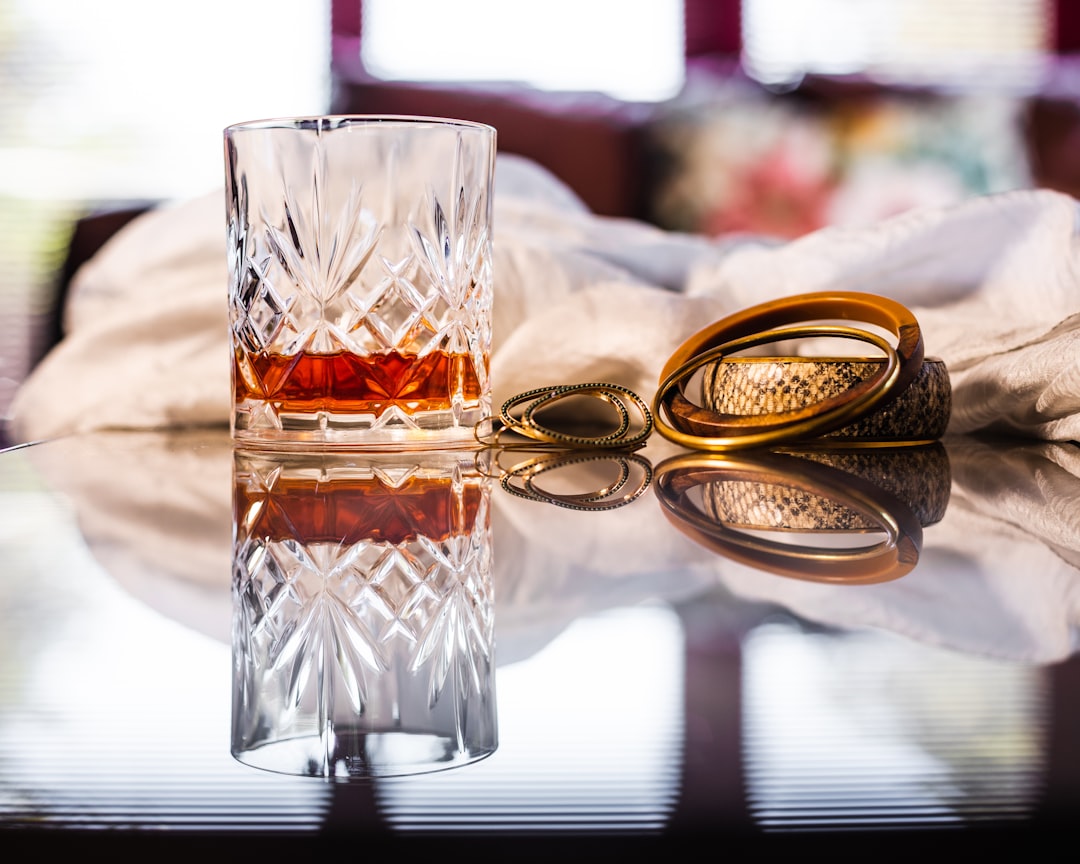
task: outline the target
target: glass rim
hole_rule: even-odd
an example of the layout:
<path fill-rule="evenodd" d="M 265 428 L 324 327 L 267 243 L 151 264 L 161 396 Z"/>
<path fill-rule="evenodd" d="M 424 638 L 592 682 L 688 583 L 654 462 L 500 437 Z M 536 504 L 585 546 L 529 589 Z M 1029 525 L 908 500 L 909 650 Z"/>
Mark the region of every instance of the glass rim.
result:
<path fill-rule="evenodd" d="M 453 128 L 482 132 L 494 135 L 497 131 L 494 126 L 482 122 L 439 116 L 396 114 L 359 114 L 339 113 L 272 117 L 238 122 L 226 126 L 223 131 L 227 136 L 242 132 L 255 131 L 330 131 L 354 126 L 412 128 L 428 127 L 435 128 Z"/>

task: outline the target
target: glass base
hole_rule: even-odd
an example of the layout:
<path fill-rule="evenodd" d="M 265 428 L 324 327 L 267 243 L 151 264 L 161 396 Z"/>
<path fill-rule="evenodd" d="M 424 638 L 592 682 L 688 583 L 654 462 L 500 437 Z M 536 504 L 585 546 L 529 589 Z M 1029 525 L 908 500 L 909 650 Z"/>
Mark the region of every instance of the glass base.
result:
<path fill-rule="evenodd" d="M 392 407 L 378 416 L 370 414 L 338 414 L 322 411 L 305 414 L 280 412 L 272 404 L 249 401 L 235 407 L 232 416 L 232 436 L 237 443 L 253 448 L 286 449 L 330 448 L 356 450 L 387 450 L 452 449 L 481 446 L 479 439 L 490 431 L 490 406 L 409 413 Z"/>
<path fill-rule="evenodd" d="M 493 754 L 497 748 L 494 743 L 477 746 L 461 745 L 454 737 L 431 733 L 396 732 L 342 732 L 332 745 L 316 735 L 279 740 L 246 750 L 232 752 L 233 757 L 242 764 L 274 773 L 342 780 L 395 777 L 449 770 L 479 761 Z"/>

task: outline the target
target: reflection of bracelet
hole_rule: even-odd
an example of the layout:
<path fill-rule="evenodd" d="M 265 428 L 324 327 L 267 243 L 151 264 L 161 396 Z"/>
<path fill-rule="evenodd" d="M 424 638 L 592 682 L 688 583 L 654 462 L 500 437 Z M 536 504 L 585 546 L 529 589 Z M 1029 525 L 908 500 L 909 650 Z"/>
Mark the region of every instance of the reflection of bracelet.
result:
<path fill-rule="evenodd" d="M 665 364 L 652 409 L 657 430 L 670 441 L 699 450 L 719 451 L 766 445 L 778 445 L 821 436 L 855 422 L 899 395 L 915 380 L 923 366 L 923 341 L 917 320 L 903 305 L 876 295 L 853 292 L 819 292 L 781 299 L 751 307 L 714 323 L 685 341 Z M 707 366 L 725 362 L 730 355 L 760 345 L 792 339 L 822 336 L 854 339 L 872 344 L 884 354 L 884 359 L 867 368 L 868 375 L 831 395 L 772 413 L 751 415 L 722 414 L 691 402 L 686 395 L 686 387 L 694 374 Z M 886 330 L 897 338 L 895 347 L 874 332 L 845 325 L 810 325 L 805 322 L 835 320 L 858 321 Z"/>
<path fill-rule="evenodd" d="M 875 374 L 884 361 L 879 358 L 775 358 L 737 357 L 705 366 L 702 384 L 703 406 L 718 414 L 758 416 L 786 413 L 838 395 Z M 938 359 L 925 359 L 912 383 L 890 401 L 851 423 L 827 433 L 822 437 L 878 441 L 926 442 L 938 439 L 945 433 L 951 411 L 951 386 L 945 363 Z"/>
<path fill-rule="evenodd" d="M 951 491 L 951 472 L 947 451 L 939 441 L 920 446 L 828 448 L 810 447 L 784 450 L 782 454 L 822 464 L 871 483 L 902 501 L 914 514 L 923 527 L 939 522 L 946 511 Z M 857 531 L 874 530 L 877 524 L 832 498 L 771 481 L 725 479 L 721 482 L 704 484 L 701 489 L 703 510 L 711 517 L 734 528 L 788 531 Z"/>
<path fill-rule="evenodd" d="M 656 467 L 654 487 L 665 516 L 677 529 L 701 545 L 728 558 L 768 572 L 801 580 L 840 584 L 869 584 L 893 580 L 910 572 L 917 563 L 922 546 L 922 526 L 913 511 L 895 495 L 864 479 L 824 464 L 773 451 L 747 455 L 699 452 L 670 458 Z M 772 488 L 782 488 L 820 500 L 827 499 L 852 513 L 861 527 L 852 532 L 826 528 L 805 533 L 818 537 L 877 532 L 885 535 L 882 541 L 852 548 L 832 543 L 816 546 L 783 542 L 741 530 L 708 512 L 709 494 L 697 495 L 698 487 L 713 488 L 712 499 L 715 505 L 717 486 L 730 483 L 763 485 Z"/>

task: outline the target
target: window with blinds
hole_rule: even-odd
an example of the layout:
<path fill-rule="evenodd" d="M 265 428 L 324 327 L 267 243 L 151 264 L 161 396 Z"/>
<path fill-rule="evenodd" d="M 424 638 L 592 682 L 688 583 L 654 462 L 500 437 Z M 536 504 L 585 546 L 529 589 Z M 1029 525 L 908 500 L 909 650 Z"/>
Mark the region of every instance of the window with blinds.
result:
<path fill-rule="evenodd" d="M 820 0 L 811 4 L 798 0 L 742 0 L 743 63 L 748 73 L 762 83 L 778 87 L 794 87 L 807 75 L 856 75 L 887 84 L 922 86 L 1029 89 L 1039 82 L 1045 62 L 1053 50 L 1055 6 L 1052 0 Z"/>
<path fill-rule="evenodd" d="M 298 4 L 285 0 L 191 0 L 171 9 L 135 0 L 48 0 L 0 0 L 0 420 L 38 351 L 38 331 L 53 302 L 53 287 L 74 219 L 88 210 L 124 203 L 182 199 L 205 193 L 223 184 L 222 128 L 230 123 L 272 115 L 324 112 L 329 102 L 330 0 Z"/>
<path fill-rule="evenodd" d="M 539 9 L 496 0 L 362 0 L 361 56 L 366 72 L 382 80 L 448 83 L 516 83 L 543 90 L 566 92 L 597 92 L 628 101 L 656 102 L 675 96 L 684 82 L 684 21 L 682 0 L 547 0 Z"/>
<path fill-rule="evenodd" d="M 923 828 L 945 829 L 1031 820 L 1047 787 L 1051 685 L 1045 671 L 912 641 L 883 630 L 815 630 L 793 620 L 778 617 L 753 629 L 743 641 L 742 754 L 748 808 L 755 825 L 772 834 L 851 830 L 871 831 Z"/>

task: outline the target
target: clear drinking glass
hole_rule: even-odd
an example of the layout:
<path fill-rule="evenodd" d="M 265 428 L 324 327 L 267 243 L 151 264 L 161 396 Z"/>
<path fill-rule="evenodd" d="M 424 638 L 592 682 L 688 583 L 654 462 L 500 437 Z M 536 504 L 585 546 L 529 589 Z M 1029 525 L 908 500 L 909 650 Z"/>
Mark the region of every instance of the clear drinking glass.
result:
<path fill-rule="evenodd" d="M 472 445 L 475 425 L 489 417 L 491 396 L 489 365 L 492 319 L 492 195 L 496 134 L 492 127 L 453 119 L 379 116 L 327 116 L 268 120 L 233 125 L 224 130 L 230 314 L 233 355 L 233 436 L 241 443 L 288 447 L 300 445 L 391 448 Z"/>
<path fill-rule="evenodd" d="M 468 451 L 299 454 L 237 448 L 234 452 L 233 619 L 233 692 L 232 755 L 241 763 L 281 773 L 339 779 L 396 776 L 453 768 L 485 758 L 497 749 L 489 475 Z"/>

